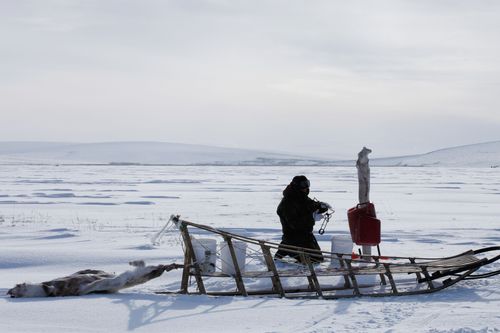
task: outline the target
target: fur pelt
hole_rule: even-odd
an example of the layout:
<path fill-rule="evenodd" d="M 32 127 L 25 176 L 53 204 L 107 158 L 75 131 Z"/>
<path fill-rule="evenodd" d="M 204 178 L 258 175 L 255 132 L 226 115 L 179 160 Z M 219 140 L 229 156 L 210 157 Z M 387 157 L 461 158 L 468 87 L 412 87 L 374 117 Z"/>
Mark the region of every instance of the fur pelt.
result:
<path fill-rule="evenodd" d="M 14 298 L 21 297 L 39 297 L 62 296 L 78 296 L 93 293 L 113 293 L 119 290 L 141 284 L 160 276 L 163 272 L 182 267 L 181 265 L 175 264 L 166 265 L 146 266 L 143 261 L 135 261 L 128 263 L 136 268 L 118 275 L 98 270 L 88 269 L 79 271 L 71 275 L 39 283 L 24 283 L 18 284 L 13 288 L 8 290 L 7 294 Z"/>

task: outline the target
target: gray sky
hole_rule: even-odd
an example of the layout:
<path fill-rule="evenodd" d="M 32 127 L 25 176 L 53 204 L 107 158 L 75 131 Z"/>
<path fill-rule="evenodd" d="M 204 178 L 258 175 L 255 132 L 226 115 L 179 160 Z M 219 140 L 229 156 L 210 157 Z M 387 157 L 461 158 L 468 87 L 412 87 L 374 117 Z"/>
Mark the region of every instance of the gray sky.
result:
<path fill-rule="evenodd" d="M 352 156 L 364 145 L 373 149 L 373 157 L 421 153 L 440 148 L 500 139 L 500 1 L 439 1 L 358 1 L 306 0 L 302 1 L 214 0 L 209 1 L 127 0 L 78 1 L 74 0 L 0 0 L 0 141 L 30 140 L 94 142 L 99 141 L 157 141 L 191 143 L 319 155 L 331 158 Z"/>

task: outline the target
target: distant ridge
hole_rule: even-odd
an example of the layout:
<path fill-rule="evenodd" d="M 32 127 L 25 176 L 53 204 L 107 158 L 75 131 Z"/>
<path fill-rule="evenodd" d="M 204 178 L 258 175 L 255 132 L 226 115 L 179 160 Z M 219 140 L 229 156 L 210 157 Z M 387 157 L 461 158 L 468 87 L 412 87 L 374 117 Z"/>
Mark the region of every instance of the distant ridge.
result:
<path fill-rule="evenodd" d="M 466 145 L 436 150 L 428 153 L 418 155 L 395 157 L 375 159 L 371 160 L 371 165 L 378 166 L 418 166 L 416 167 L 429 166 L 456 167 L 491 167 L 495 168 L 500 166 L 500 141 L 495 141 L 483 143 Z"/>
<path fill-rule="evenodd" d="M 99 164 L 122 165 L 310 165 L 355 166 L 355 160 L 342 161 L 317 158 L 290 154 L 284 154 L 262 151 L 176 143 L 150 142 L 114 142 L 92 143 L 38 142 L 0 142 L 0 164 Z M 384 158 L 376 158 L 376 151 L 370 155 L 370 166 L 447 167 L 482 167 L 495 168 L 500 167 L 500 141 L 493 141 L 484 143 L 474 144 L 441 149 L 424 154 Z"/>
<path fill-rule="evenodd" d="M 150 142 L 113 142 L 91 143 L 61 143 L 39 142 L 0 142 L 0 163 L 63 164 L 102 164 L 125 165 L 135 164 L 150 165 L 318 165 L 326 163 L 326 160 L 309 157 L 245 149 L 240 149 L 176 143 Z"/>

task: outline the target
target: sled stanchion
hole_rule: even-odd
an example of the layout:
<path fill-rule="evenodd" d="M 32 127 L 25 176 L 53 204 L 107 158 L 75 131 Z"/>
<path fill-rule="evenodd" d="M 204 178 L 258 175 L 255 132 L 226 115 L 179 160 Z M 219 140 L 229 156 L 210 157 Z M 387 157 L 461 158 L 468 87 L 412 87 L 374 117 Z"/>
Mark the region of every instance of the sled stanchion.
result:
<path fill-rule="evenodd" d="M 243 296 L 248 296 L 248 295 L 245 288 L 242 276 L 238 263 L 231 237 L 227 235 L 222 236 L 227 244 L 232 260 L 235 272 L 235 276 L 234 276 L 238 290 Z"/>
<path fill-rule="evenodd" d="M 309 284 L 309 290 L 313 291 L 316 290 L 316 284 L 315 284 L 313 279 L 311 275 L 306 273 L 307 281 Z M 303 253 L 301 251 L 299 254 L 299 258 L 300 257 L 302 262 L 305 263 L 305 259 L 306 260 Z"/>
<path fill-rule="evenodd" d="M 189 271 L 191 264 L 191 255 L 187 247 L 186 248 L 186 249 L 184 257 L 184 262 L 182 276 L 180 292 L 182 294 L 187 294 L 188 292 L 189 275 Z"/>
<path fill-rule="evenodd" d="M 422 273 L 423 273 L 428 284 L 430 290 L 435 288 L 431 278 L 427 270 L 427 267 L 425 266 L 421 266 Z"/>
<path fill-rule="evenodd" d="M 392 290 L 392 291 L 394 294 L 398 294 L 398 291 L 392 274 L 389 267 L 390 267 L 389 264 L 383 263 L 386 273 L 384 274 L 386 274 L 389 280 Z"/>
<path fill-rule="evenodd" d="M 306 254 L 303 252 L 300 253 L 301 261 L 306 264 L 309 269 L 311 276 L 310 274 L 310 279 L 318 296 L 318 297 L 322 298 L 323 296 L 322 290 L 312 263 L 308 254 Z"/>
<path fill-rule="evenodd" d="M 416 272 L 417 280 L 418 281 L 422 279 L 420 272 Z M 409 261 L 413 264 L 416 264 L 415 258 L 411 257 L 410 259 L 409 257 Z"/>
<path fill-rule="evenodd" d="M 186 227 L 181 225 L 179 228 L 185 245 L 184 261 L 184 265 L 182 275 L 181 286 L 180 293 L 184 294 L 188 293 L 189 276 L 190 274 L 189 273 L 191 265 L 191 253 L 186 241 L 185 240 L 185 233 L 187 232 Z M 189 235 L 186 236 L 189 237 Z"/>
<path fill-rule="evenodd" d="M 273 276 L 271 278 L 274 290 L 279 293 L 280 297 L 285 297 L 285 295 L 277 269 L 270 251 L 270 247 L 266 246 L 264 241 L 259 241 L 265 261 L 269 272 L 272 272 Z"/>
<path fill-rule="evenodd" d="M 309 274 L 306 275 L 308 281 L 309 287 L 310 290 L 312 291 L 316 290 L 316 286 L 314 281 L 311 275 Z M 301 262 L 305 264 L 305 258 L 303 254 L 303 252 L 299 252 L 299 257 L 301 258 Z"/>
<path fill-rule="evenodd" d="M 350 279 L 351 279 L 354 290 L 355 297 L 356 296 L 361 296 L 361 292 L 360 292 L 356 277 L 354 273 L 353 272 L 351 262 L 353 260 L 349 259 L 346 259 L 345 261 L 349 274 Z"/>
<path fill-rule="evenodd" d="M 343 257 L 343 255 L 338 253 L 335 255 L 337 255 L 341 269 L 345 269 L 346 267 L 345 260 L 341 257 Z M 349 279 L 349 274 L 343 274 L 344 279 L 345 283 L 344 284 L 346 288 L 350 288 L 351 287 L 351 283 Z"/>
<path fill-rule="evenodd" d="M 381 280 L 381 284 L 384 285 L 388 284 L 387 283 L 385 277 L 383 273 L 380 273 L 379 276 Z M 380 266 L 380 264 L 379 257 L 373 257 L 374 260 L 376 264 L 376 267 Z"/>
<path fill-rule="evenodd" d="M 187 292 L 187 278 L 185 281 L 185 276 L 189 276 L 190 267 L 191 261 L 195 271 L 195 276 L 199 292 L 206 295 L 206 290 L 204 286 L 203 280 L 201 276 L 201 270 L 198 263 L 198 259 L 196 257 L 187 226 L 182 222 L 179 228 L 182 234 L 183 239 L 186 246 L 186 257 L 189 257 L 190 260 L 186 260 L 189 265 L 187 265 L 185 260 L 183 275 L 183 280 L 181 285 L 186 294 Z"/>

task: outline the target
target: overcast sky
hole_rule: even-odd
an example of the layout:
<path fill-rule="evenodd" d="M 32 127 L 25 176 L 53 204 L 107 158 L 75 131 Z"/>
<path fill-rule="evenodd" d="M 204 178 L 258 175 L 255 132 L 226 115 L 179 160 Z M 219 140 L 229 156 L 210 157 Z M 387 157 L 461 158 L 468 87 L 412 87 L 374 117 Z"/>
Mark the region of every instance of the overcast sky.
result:
<path fill-rule="evenodd" d="M 0 141 L 158 141 L 202 144 L 308 154 L 331 158 L 355 155 L 364 145 L 373 149 L 372 157 L 420 153 L 451 146 L 500 140 L 500 1 L 439 1 L 353 1 L 313 0 L 295 1 L 221 0 L 201 1 L 179 0 L 100 0 L 88 1 L 66 0 L 0 0 Z"/>

